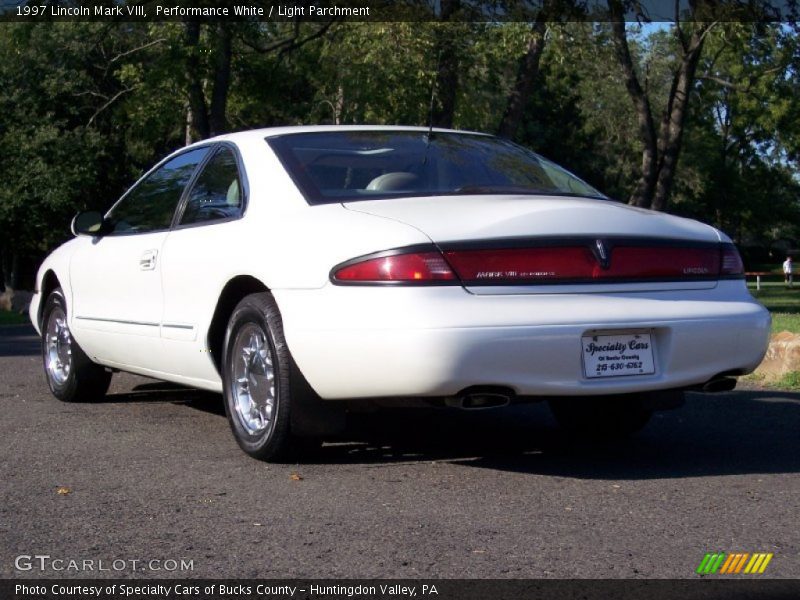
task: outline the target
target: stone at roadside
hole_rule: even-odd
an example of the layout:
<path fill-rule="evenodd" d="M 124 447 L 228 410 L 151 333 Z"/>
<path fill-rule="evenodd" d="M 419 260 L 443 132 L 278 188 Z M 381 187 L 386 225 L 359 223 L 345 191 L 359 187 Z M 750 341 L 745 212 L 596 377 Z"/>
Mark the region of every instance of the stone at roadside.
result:
<path fill-rule="evenodd" d="M 771 338 L 765 358 L 754 373 L 755 378 L 767 382 L 771 382 L 781 379 L 785 374 L 795 371 L 800 371 L 800 335 L 784 331 L 774 334 Z"/>
<path fill-rule="evenodd" d="M 14 290 L 7 288 L 0 296 L 0 310 L 17 312 L 18 313 L 25 313 L 30 305 L 33 293 L 25 290 Z"/>

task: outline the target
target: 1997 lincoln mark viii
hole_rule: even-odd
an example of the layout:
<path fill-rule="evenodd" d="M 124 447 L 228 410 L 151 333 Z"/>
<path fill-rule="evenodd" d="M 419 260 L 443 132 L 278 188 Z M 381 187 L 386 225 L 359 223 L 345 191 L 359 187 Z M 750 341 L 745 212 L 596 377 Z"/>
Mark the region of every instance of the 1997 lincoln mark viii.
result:
<path fill-rule="evenodd" d="M 75 238 L 51 253 L 40 269 L 29 316 L 42 335 L 44 367 L 52 393 L 63 401 L 89 401 L 103 396 L 116 369 L 223 393 L 230 425 L 241 448 L 257 458 L 276 459 L 341 425 L 344 399 L 397 404 L 427 402 L 475 408 L 546 398 L 561 425 L 592 435 L 622 435 L 642 428 L 654 409 L 678 405 L 686 389 L 725 390 L 757 366 L 765 353 L 771 317 L 747 292 L 740 256 L 728 236 L 706 224 L 616 203 L 560 167 L 507 141 L 481 134 L 422 128 L 317 126 L 253 130 L 206 140 L 173 153 L 148 172 L 105 214 L 83 211 L 72 222 Z"/>

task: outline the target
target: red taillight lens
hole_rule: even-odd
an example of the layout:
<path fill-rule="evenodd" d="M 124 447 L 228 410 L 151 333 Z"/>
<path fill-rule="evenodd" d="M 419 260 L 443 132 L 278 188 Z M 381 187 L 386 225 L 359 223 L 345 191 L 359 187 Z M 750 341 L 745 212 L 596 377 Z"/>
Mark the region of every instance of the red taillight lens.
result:
<path fill-rule="evenodd" d="M 520 284 L 659 281 L 712 280 L 719 277 L 730 278 L 743 276 L 744 268 L 736 248 L 731 244 L 688 247 L 662 243 L 643 245 L 620 242 L 606 244 L 596 241 L 595 245 L 545 246 L 523 248 L 451 249 L 441 253 L 428 247 L 416 252 L 408 251 L 352 261 L 335 269 L 331 279 L 337 283 L 462 283 L 466 285 L 497 285 Z"/>
<path fill-rule="evenodd" d="M 727 244 L 722 246 L 720 271 L 720 275 L 735 276 L 744 276 L 744 266 L 741 257 L 736 248 L 733 244 Z"/>
<path fill-rule="evenodd" d="M 613 250 L 612 254 L 611 267 L 607 273 L 609 277 L 639 279 L 685 279 L 714 277 L 718 275 L 720 260 L 719 250 L 715 248 L 674 248 L 652 247 L 621 247 Z"/>
<path fill-rule="evenodd" d="M 445 256 L 461 280 L 468 284 L 515 283 L 611 281 L 663 281 L 706 279 L 742 273 L 741 264 L 734 247 L 723 246 L 722 254 L 719 246 L 693 248 L 665 246 L 630 246 L 620 245 L 606 250 L 610 258 L 604 267 L 600 256 L 595 256 L 588 246 L 548 247 L 511 249 L 471 250 L 455 250 L 445 252 Z"/>
<path fill-rule="evenodd" d="M 368 259 L 339 268 L 333 275 L 334 281 L 355 283 L 360 282 L 390 282 L 421 283 L 433 281 L 456 281 L 456 276 L 441 254 L 437 252 L 420 252 L 394 255 Z"/>

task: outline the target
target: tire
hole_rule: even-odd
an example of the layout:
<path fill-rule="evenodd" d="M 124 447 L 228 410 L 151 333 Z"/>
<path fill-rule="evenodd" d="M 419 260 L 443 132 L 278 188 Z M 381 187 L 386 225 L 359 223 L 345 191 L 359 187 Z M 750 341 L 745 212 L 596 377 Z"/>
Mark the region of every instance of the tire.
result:
<path fill-rule="evenodd" d="M 635 394 L 615 397 L 589 397 L 554 399 L 549 402 L 550 408 L 559 426 L 571 434 L 593 440 L 613 440 L 627 437 L 641 430 L 650 421 L 653 411 L 644 407 L 644 399 L 642 395 Z"/>
<path fill-rule="evenodd" d="M 260 460 L 280 462 L 296 458 L 318 448 L 321 442 L 314 438 L 302 438 L 292 434 L 291 415 L 294 392 L 291 357 L 285 341 L 280 313 L 272 295 L 265 292 L 248 295 L 242 299 L 231 314 L 224 339 L 222 374 L 226 414 L 235 439 L 241 448 L 249 455 Z"/>
<path fill-rule="evenodd" d="M 68 325 L 67 306 L 61 288 L 57 288 L 47 297 L 42 320 L 42 353 L 44 372 L 51 391 L 55 397 L 64 402 L 90 402 L 100 400 L 105 396 L 110 384 L 112 374 L 103 367 L 91 361 L 71 335 Z"/>

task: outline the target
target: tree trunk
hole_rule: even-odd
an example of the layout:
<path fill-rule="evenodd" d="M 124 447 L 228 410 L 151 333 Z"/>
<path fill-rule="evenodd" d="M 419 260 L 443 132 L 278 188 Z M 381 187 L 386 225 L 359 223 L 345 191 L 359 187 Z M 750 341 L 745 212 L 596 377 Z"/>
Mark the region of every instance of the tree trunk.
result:
<path fill-rule="evenodd" d="M 223 23 L 219 23 L 217 33 L 216 62 L 214 72 L 214 79 L 210 111 L 210 130 L 212 136 L 223 134 L 228 131 L 226 115 L 227 98 L 230 85 L 230 78 L 232 54 L 232 37 L 228 26 Z"/>
<path fill-rule="evenodd" d="M 657 134 L 649 99 L 637 76 L 627 40 L 622 2 L 618 0 L 608 0 L 611 19 L 615 54 L 623 72 L 626 88 L 633 103 L 637 118 L 639 139 L 643 145 L 641 174 L 638 182 L 629 200 L 629 204 L 661 211 L 666 209 L 673 183 L 681 146 L 689 100 L 706 33 L 713 24 L 696 22 L 694 31 L 688 40 L 676 22 L 676 34 L 683 50 L 677 70 L 674 75 L 665 110 L 662 116 L 660 128 Z M 696 3 L 690 3 L 694 11 Z"/>
<path fill-rule="evenodd" d="M 344 114 L 345 104 L 345 95 L 343 86 L 340 83 L 337 88 L 337 92 L 334 104 L 334 125 L 340 125 Z"/>
<path fill-rule="evenodd" d="M 192 133 L 193 121 L 191 106 L 189 103 L 186 108 L 185 129 L 185 145 L 189 145 L 194 142 Z"/>
<path fill-rule="evenodd" d="M 626 88 L 633 103 L 636 114 L 638 127 L 638 137 L 643 146 L 641 169 L 641 173 L 636 186 L 629 199 L 629 204 L 641 207 L 650 207 L 656 185 L 657 174 L 658 141 L 650 103 L 638 79 L 628 45 L 622 6 L 619 1 L 609 1 L 610 12 L 612 17 L 612 26 L 615 54 L 623 72 Z"/>
<path fill-rule="evenodd" d="M 665 210 L 671 192 L 680 151 L 689 99 L 695 79 L 696 69 L 702 50 L 705 32 L 709 26 L 697 24 L 698 29 L 694 32 L 673 80 L 667 107 L 661 127 L 660 137 L 660 162 L 658 170 L 658 177 L 651 207 L 655 210 Z"/>
<path fill-rule="evenodd" d="M 210 129 L 207 105 L 200 75 L 201 70 L 197 54 L 200 35 L 200 24 L 196 22 L 186 22 L 186 44 L 188 48 L 188 55 L 186 60 L 189 103 L 192 120 L 192 125 L 197 135 L 201 140 L 210 137 Z"/>
<path fill-rule="evenodd" d="M 460 0 L 441 0 L 441 23 L 438 27 L 436 33 L 436 53 L 438 57 L 438 64 L 435 85 L 435 89 L 439 102 L 434 106 L 431 116 L 431 122 L 434 127 L 452 128 L 453 124 L 458 84 L 459 61 L 458 42 L 452 31 L 453 24 L 445 24 L 458 9 L 460 5 Z"/>
<path fill-rule="evenodd" d="M 0 246 L 0 293 L 2 293 L 6 288 L 5 251 L 4 247 Z"/>
<path fill-rule="evenodd" d="M 19 289 L 19 253 L 9 246 L 5 246 L 2 251 L 2 258 L 3 286 L 5 290 L 11 289 L 12 290 Z"/>
<path fill-rule="evenodd" d="M 498 130 L 498 135 L 512 140 L 519 128 L 525 108 L 533 89 L 533 85 L 539 71 L 540 61 L 545 45 L 545 38 L 546 24 L 543 16 L 540 12 L 530 31 L 527 53 L 520 59 L 515 84 L 507 100 L 507 105 Z"/>

